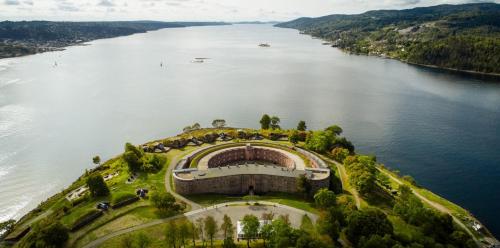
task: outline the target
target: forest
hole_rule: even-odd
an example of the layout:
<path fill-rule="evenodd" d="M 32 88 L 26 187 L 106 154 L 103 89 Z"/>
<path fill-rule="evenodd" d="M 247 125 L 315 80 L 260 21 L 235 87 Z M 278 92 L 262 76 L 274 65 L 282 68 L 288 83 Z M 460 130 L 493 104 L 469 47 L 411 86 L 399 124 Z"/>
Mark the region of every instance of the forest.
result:
<path fill-rule="evenodd" d="M 383 10 L 371 11 L 355 15 L 332 15 L 315 18 L 301 18 L 288 22 L 277 24 L 278 27 L 299 29 L 303 33 L 329 41 L 334 47 L 338 47 L 350 53 L 372 55 L 397 59 L 410 63 L 434 66 L 452 69 L 496 74 L 500 73 L 500 5 L 493 3 L 476 3 L 478 4 L 442 5 L 402 10 Z"/>

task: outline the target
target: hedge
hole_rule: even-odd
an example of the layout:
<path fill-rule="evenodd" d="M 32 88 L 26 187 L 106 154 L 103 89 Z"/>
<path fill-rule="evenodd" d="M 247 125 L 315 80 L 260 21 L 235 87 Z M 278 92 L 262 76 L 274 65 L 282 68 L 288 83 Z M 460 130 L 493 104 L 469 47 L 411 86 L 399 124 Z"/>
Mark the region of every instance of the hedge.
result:
<path fill-rule="evenodd" d="M 99 210 L 95 209 L 92 209 L 77 219 L 73 224 L 71 228 L 71 231 L 74 231 L 90 223 L 94 220 L 103 215 L 103 212 Z"/>
<path fill-rule="evenodd" d="M 111 205 L 116 205 L 116 204 L 129 199 L 137 197 L 136 196 L 136 195 L 132 193 L 117 193 L 119 194 L 115 194 L 112 196 Z"/>
<path fill-rule="evenodd" d="M 115 209 L 128 205 L 139 200 L 140 198 L 137 196 L 133 195 L 133 197 L 129 198 L 125 198 L 125 196 L 124 195 L 124 199 L 120 201 L 116 201 L 118 202 L 112 204 L 112 208 Z"/>

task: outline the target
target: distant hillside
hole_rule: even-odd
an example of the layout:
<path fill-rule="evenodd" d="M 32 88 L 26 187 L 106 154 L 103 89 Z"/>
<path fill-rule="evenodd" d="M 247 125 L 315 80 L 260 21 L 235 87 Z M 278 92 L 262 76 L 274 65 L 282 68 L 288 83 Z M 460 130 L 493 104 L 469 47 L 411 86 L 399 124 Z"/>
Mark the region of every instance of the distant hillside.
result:
<path fill-rule="evenodd" d="M 332 15 L 315 18 L 301 18 L 288 22 L 277 24 L 278 27 L 298 29 L 305 33 L 331 41 L 332 45 L 353 53 L 375 55 L 399 59 L 406 62 L 460 70 L 472 71 L 486 73 L 500 73 L 500 5 L 493 3 L 479 3 L 477 4 L 447 5 L 401 10 L 378 10 L 355 15 Z"/>
<path fill-rule="evenodd" d="M 61 49 L 63 47 L 102 38 L 109 38 L 139 33 L 166 28 L 175 28 L 191 26 L 220 25 L 225 25 L 225 23 L 215 22 L 166 22 L 144 21 L 120 22 L 53 22 L 43 21 L 15 22 L 5 21 L 0 23 L 0 58 L 13 57 L 41 52 Z"/>

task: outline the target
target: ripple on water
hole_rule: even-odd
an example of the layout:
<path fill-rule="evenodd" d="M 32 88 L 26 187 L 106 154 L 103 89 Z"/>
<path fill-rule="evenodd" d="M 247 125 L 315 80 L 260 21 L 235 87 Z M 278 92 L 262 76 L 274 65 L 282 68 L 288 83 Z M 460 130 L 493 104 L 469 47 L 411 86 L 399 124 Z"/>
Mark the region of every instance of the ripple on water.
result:
<path fill-rule="evenodd" d="M 1 107 L 0 108 L 0 138 L 4 138 L 30 129 L 32 122 L 33 111 L 29 108 L 18 105 L 6 105 Z"/>

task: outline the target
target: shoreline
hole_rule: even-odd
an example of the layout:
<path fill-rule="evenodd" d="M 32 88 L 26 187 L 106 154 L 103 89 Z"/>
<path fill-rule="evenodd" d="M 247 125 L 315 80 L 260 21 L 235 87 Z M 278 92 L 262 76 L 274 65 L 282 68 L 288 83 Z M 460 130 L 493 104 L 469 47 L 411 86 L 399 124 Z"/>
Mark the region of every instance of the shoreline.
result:
<path fill-rule="evenodd" d="M 442 67 L 435 65 L 415 63 L 409 61 L 394 57 L 377 55 L 370 54 L 356 53 L 351 52 L 345 49 L 343 49 L 337 46 L 330 45 L 330 47 L 338 49 L 343 52 L 353 55 L 359 55 L 373 57 L 396 60 L 410 65 L 419 66 L 427 68 L 437 69 L 450 72 L 461 73 L 471 75 L 480 76 L 484 76 L 493 78 L 500 81 L 500 73 L 488 73 L 470 70 L 465 70 L 453 68 L 446 67 Z M 314 39 L 318 39 L 323 42 L 332 43 L 332 41 L 325 39 L 321 37 L 314 36 L 308 33 L 303 33 L 299 30 L 299 35 L 307 35 Z M 299 29 L 292 28 L 291 29 L 297 30 Z"/>

